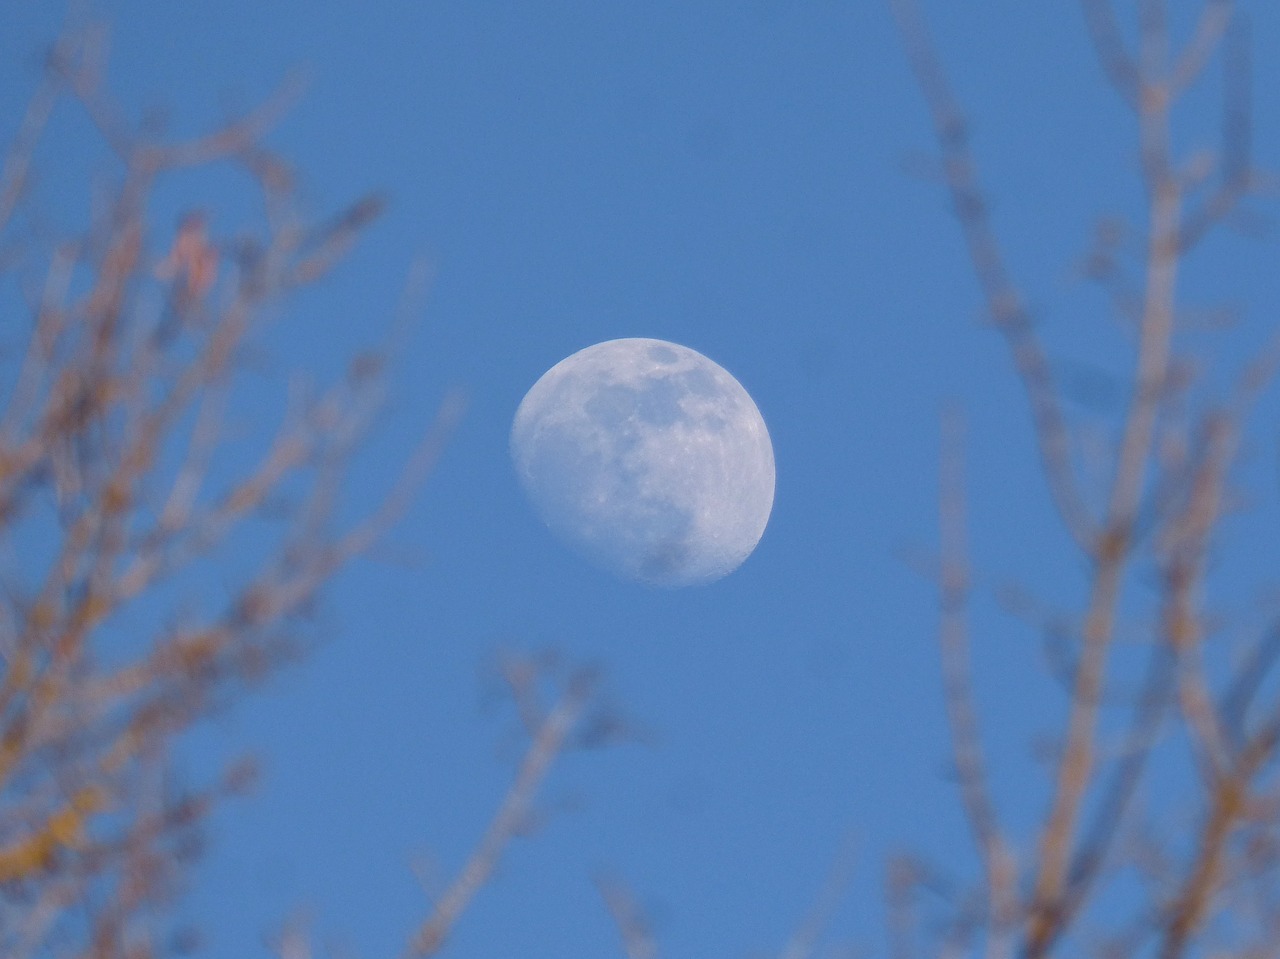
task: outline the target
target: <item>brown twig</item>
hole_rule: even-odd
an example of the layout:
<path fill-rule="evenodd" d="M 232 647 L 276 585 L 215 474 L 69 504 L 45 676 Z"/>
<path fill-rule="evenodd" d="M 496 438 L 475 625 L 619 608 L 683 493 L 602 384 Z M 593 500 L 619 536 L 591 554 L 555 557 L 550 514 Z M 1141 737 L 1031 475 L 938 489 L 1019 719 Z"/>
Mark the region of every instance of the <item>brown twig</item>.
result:
<path fill-rule="evenodd" d="M 1029 312 L 1008 271 L 989 221 L 985 196 L 980 185 L 968 141 L 967 125 L 954 99 L 915 0 L 889 0 L 912 67 L 931 112 L 941 151 L 946 183 L 965 238 L 972 265 L 993 322 L 1005 338 L 1031 407 L 1041 458 L 1055 504 L 1069 532 L 1082 544 L 1093 543 L 1097 526 L 1079 492 L 1071 455 L 1068 429 L 1049 364 Z"/>
<path fill-rule="evenodd" d="M 810 959 L 814 956 L 819 940 L 830 924 L 837 908 L 849 889 L 856 863 L 856 844 L 850 835 L 840 846 L 829 868 L 828 873 L 808 913 L 779 955 L 779 959 Z"/>
<path fill-rule="evenodd" d="M 55 79 L 46 72 L 43 82 L 28 102 L 27 108 L 5 158 L 4 165 L 0 173 L 0 232 L 7 227 L 25 192 L 35 150 L 61 91 Z"/>
<path fill-rule="evenodd" d="M 973 703 L 967 618 L 969 584 L 966 507 L 964 484 L 964 433 L 961 415 L 954 410 L 943 418 L 940 487 L 940 515 L 941 543 L 939 640 L 942 654 L 945 697 L 952 733 L 953 754 L 963 803 L 984 870 L 987 901 L 986 912 L 990 928 L 987 955 L 995 959 L 1008 953 L 1007 938 L 1016 914 L 1016 870 L 988 786 L 978 720 Z"/>
<path fill-rule="evenodd" d="M 1158 953 L 1160 959 L 1176 959 L 1184 954 L 1196 930 L 1204 922 L 1209 903 L 1221 884 L 1227 843 L 1246 814 L 1254 777 L 1274 755 L 1280 739 L 1280 719 L 1272 719 L 1242 750 L 1232 769 L 1215 783 L 1208 812 L 1199 833 L 1197 849 L 1190 868 L 1168 908 Z"/>
<path fill-rule="evenodd" d="M 659 953 L 647 920 L 627 888 L 618 881 L 596 876 L 595 884 L 618 930 L 627 959 L 657 959 Z"/>
<path fill-rule="evenodd" d="M 436 903 L 430 916 L 413 935 L 405 953 L 406 957 L 434 956 L 443 946 L 451 930 L 481 888 L 487 883 L 509 844 L 524 829 L 534 799 L 555 759 L 561 754 L 593 693 L 594 681 L 590 674 L 578 673 L 569 680 L 567 687 L 535 733 L 511 787 L 471 856 Z"/>
<path fill-rule="evenodd" d="M 1176 98 L 1196 81 L 1214 54 L 1220 47 L 1223 37 L 1231 23 L 1234 11 L 1234 0 L 1207 0 L 1202 9 L 1191 40 L 1186 45 L 1171 69 L 1168 84 L 1171 96 Z"/>
<path fill-rule="evenodd" d="M 1132 547 L 1132 533 L 1149 470 L 1155 424 L 1165 392 L 1173 332 L 1174 300 L 1179 261 L 1177 242 L 1182 193 L 1169 163 L 1169 88 L 1155 79 L 1163 75 L 1168 54 L 1162 4 L 1151 0 L 1142 6 L 1139 115 L 1143 164 L 1150 200 L 1146 279 L 1133 393 L 1125 419 L 1102 534 L 1093 552 L 1095 570 L 1081 656 L 1070 706 L 1066 739 L 1049 817 L 1041 837 L 1026 952 L 1029 957 L 1041 956 L 1063 919 L 1064 890 L 1079 812 L 1092 777 L 1099 696 L 1106 667 L 1116 606 Z"/>
<path fill-rule="evenodd" d="M 1100 63 L 1106 76 L 1123 100 L 1133 108 L 1137 109 L 1139 98 L 1139 79 L 1137 65 L 1127 51 L 1110 0 L 1080 0 L 1084 19 Z"/>

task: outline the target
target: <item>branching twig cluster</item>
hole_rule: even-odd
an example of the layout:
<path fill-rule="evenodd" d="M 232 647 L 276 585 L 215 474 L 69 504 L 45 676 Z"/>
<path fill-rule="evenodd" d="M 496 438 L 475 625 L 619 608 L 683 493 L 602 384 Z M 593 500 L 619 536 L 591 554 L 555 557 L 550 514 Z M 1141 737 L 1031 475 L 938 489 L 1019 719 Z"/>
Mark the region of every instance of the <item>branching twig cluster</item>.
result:
<path fill-rule="evenodd" d="M 103 34 L 87 29 L 58 41 L 0 173 L 0 232 L 10 279 L 27 294 L 30 323 L 11 315 L 7 337 L 21 349 L 0 371 L 6 399 L 0 413 L 0 530 L 7 559 L 0 571 L 0 952 L 13 957 L 58 954 L 100 957 L 160 955 L 175 946 L 164 917 L 212 803 L 249 782 L 249 769 L 238 766 L 209 786 L 185 787 L 173 770 L 173 745 L 197 720 L 229 702 L 298 649 L 301 623 L 322 585 L 385 531 L 429 466 L 457 405 L 449 406 L 382 505 L 345 526 L 337 522 L 339 495 L 355 445 L 366 432 L 384 394 L 380 363 L 360 357 L 344 380 L 317 394 L 296 390 L 280 427 L 257 458 L 232 436 L 230 401 L 259 328 L 293 291 L 324 276 L 378 209 L 376 198 L 365 199 L 318 228 L 300 219 L 289 168 L 262 141 L 292 92 L 206 136 L 179 142 L 130 123 L 102 85 Z M 79 107 L 115 156 L 110 183 L 83 234 L 43 241 L 24 226 L 41 221 L 33 177 L 46 124 L 55 109 Z M 233 241 L 214 234 L 207 213 L 193 209 L 175 232 L 154 225 L 148 207 L 157 184 L 185 168 L 238 164 L 262 191 L 267 227 Z M 202 567 L 216 569 L 251 528 L 261 561 L 232 585 L 183 597 L 183 582 Z"/>
<path fill-rule="evenodd" d="M 1244 202 L 1264 184 L 1252 163 L 1247 24 L 1229 0 L 1205 0 L 1192 36 L 1178 47 L 1172 40 L 1165 0 L 1140 0 L 1133 47 L 1109 0 L 1082 0 L 1083 15 L 1107 78 L 1135 116 L 1147 215 L 1137 283 L 1128 282 L 1114 226 L 1104 226 L 1084 270 L 1108 293 L 1117 320 L 1136 334 L 1127 408 L 1113 426 L 1116 439 L 1102 497 L 1089 496 L 1077 464 L 1075 437 L 1040 334 L 1011 276 L 989 217 L 965 123 L 914 0 L 891 0 L 906 48 L 932 116 L 943 157 L 945 178 L 991 318 L 1005 338 L 1024 384 L 1053 500 L 1090 572 L 1072 641 L 1067 711 L 1049 806 L 1037 837 L 1021 846 L 1002 826 L 990 796 L 968 680 L 967 567 L 956 443 L 944 454 L 941 642 L 959 783 L 983 868 L 977 888 L 947 889 L 940 949 L 1042 957 L 1065 943 L 1102 942 L 1109 955 L 1155 954 L 1171 959 L 1210 944 L 1239 955 L 1273 955 L 1279 915 L 1273 897 L 1254 894 L 1271 886 L 1280 827 L 1269 779 L 1279 764 L 1280 706 L 1258 704 L 1252 722 L 1240 699 L 1256 700 L 1275 640 L 1264 638 L 1222 695 L 1206 662 L 1216 636 L 1206 611 L 1207 572 L 1230 502 L 1229 481 L 1247 416 L 1276 372 L 1271 348 L 1241 376 L 1233 395 L 1201 399 L 1180 355 L 1179 334 L 1188 318 L 1178 305 L 1179 272 L 1203 237 L 1218 226 L 1238 224 Z M 1197 819 L 1189 853 L 1179 858 L 1175 844 L 1160 848 L 1160 868 L 1150 869 L 1152 846 L 1137 840 L 1139 806 L 1158 752 L 1185 742 L 1200 794 L 1181 796 Z M 1172 114 L 1182 97 L 1217 60 L 1226 75 L 1221 150 L 1180 161 L 1172 147 Z M 1147 661 L 1132 697 L 1111 697 L 1120 615 L 1135 587 L 1135 571 L 1151 572 L 1158 584 L 1158 604 L 1146 634 Z M 909 942 L 925 870 L 902 866 L 893 885 L 901 942 Z M 1109 897 L 1108 913 L 1127 908 L 1135 921 L 1111 933 L 1092 908 Z M 1123 878 L 1135 875 L 1144 891 L 1113 898 Z M 1126 728 L 1114 757 L 1104 748 L 1104 736 Z"/>

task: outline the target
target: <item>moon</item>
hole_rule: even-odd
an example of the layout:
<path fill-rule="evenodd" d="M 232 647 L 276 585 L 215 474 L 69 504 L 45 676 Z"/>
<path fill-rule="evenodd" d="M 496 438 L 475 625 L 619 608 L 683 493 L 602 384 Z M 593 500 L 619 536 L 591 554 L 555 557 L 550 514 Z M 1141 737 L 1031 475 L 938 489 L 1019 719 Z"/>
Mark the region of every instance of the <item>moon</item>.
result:
<path fill-rule="evenodd" d="M 516 412 L 509 441 L 517 475 L 539 515 L 554 533 L 589 559 L 627 579 L 662 587 L 680 587 L 713 582 L 738 568 L 758 544 L 771 514 L 775 488 L 775 464 L 770 436 L 756 404 L 732 374 L 691 348 L 658 339 L 624 338 L 591 345 L 556 364 L 531 387 Z"/>

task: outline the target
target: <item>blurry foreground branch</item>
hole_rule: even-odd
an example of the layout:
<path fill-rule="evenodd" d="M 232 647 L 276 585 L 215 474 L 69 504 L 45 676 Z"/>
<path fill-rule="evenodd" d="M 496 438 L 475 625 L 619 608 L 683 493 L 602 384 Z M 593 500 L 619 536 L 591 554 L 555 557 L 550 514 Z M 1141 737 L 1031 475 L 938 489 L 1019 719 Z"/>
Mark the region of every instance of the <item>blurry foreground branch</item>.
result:
<path fill-rule="evenodd" d="M 321 391 L 293 388 L 274 435 L 237 438 L 237 385 L 265 320 L 282 312 L 293 292 L 324 277 L 379 208 L 371 197 L 316 227 L 299 216 L 291 168 L 265 148 L 263 138 L 292 95 L 290 90 L 206 136 L 180 142 L 128 123 L 103 85 L 104 36 L 91 30 L 59 40 L 5 158 L 0 188 L 7 350 L 0 371 L 5 397 L 0 424 L 0 955 L 152 956 L 181 946 L 165 915 L 196 846 L 197 828 L 219 798 L 247 784 L 251 770 L 240 765 L 212 784 L 185 788 L 173 770 L 173 747 L 195 721 L 230 702 L 300 650 L 301 627 L 321 587 L 392 524 L 429 468 L 458 405 L 449 404 L 384 500 L 365 516 L 341 524 L 339 494 L 356 445 L 367 432 L 385 391 L 382 355 L 357 356 L 343 380 Z M 36 187 L 43 128 L 57 109 L 79 110 L 115 156 L 83 232 L 49 237 Z M 148 213 L 155 189 L 187 168 L 226 164 L 244 171 L 261 197 L 266 224 L 232 236 L 214 232 L 215 217 L 196 203 L 175 231 Z"/>
<path fill-rule="evenodd" d="M 933 119 L 946 183 L 991 320 L 1004 337 L 1027 394 L 1049 489 L 1088 573 L 1077 613 L 1057 620 L 1071 622 L 1066 711 L 1047 812 L 1029 843 L 1007 834 L 996 820 L 968 687 L 967 635 L 962 610 L 968 587 L 956 486 L 945 484 L 941 638 L 960 786 L 984 869 L 975 888 L 947 891 L 939 941 L 951 950 L 1032 957 L 1088 951 L 1111 956 L 1272 955 L 1280 928 L 1280 903 L 1272 893 L 1280 844 L 1280 811 L 1274 795 L 1280 704 L 1260 702 L 1275 629 L 1229 637 L 1216 630 L 1208 611 L 1210 557 L 1221 545 L 1233 471 L 1249 415 L 1275 376 L 1275 346 L 1266 347 L 1223 395 L 1196 379 L 1180 342 L 1192 314 L 1179 305 L 1179 280 L 1185 263 L 1209 232 L 1245 221 L 1243 206 L 1266 182 L 1252 165 L 1248 25 L 1229 0 L 1204 0 L 1188 40 L 1173 40 L 1165 0 L 1140 0 L 1133 43 L 1109 0 L 1081 0 L 1083 17 L 1107 78 L 1134 113 L 1146 214 L 1141 249 L 1126 256 L 1112 219 L 1099 228 L 1099 243 L 1086 258 L 1086 276 L 1099 284 L 1119 323 L 1134 336 L 1125 409 L 1103 427 L 1114 439 L 1103 489 L 1086 489 L 1077 466 L 1081 425 L 1068 415 L 1043 338 L 1012 276 L 991 220 L 964 119 L 915 0 L 891 0 L 906 50 Z M 1183 97 L 1217 61 L 1225 74 L 1221 148 L 1180 159 L 1173 148 L 1173 114 Z M 1144 604 L 1141 576 L 1157 583 L 1139 669 L 1117 649 L 1120 615 Z M 894 893 L 901 943 L 922 938 L 915 930 L 922 871 L 901 867 Z M 1196 789 L 1176 796 L 1158 795 L 1159 783 L 1181 764 L 1193 768 Z M 1174 812 L 1195 822 L 1191 842 L 1150 840 Z M 1248 722 L 1240 697 L 1250 698 L 1256 718 Z"/>

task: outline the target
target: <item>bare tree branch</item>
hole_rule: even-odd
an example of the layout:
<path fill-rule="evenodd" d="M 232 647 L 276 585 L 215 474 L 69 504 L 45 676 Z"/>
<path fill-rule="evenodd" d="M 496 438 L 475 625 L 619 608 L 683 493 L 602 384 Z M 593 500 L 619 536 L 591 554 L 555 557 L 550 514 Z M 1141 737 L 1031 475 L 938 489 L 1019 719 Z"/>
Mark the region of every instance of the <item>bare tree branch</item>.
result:
<path fill-rule="evenodd" d="M 1068 529 L 1080 544 L 1093 542 L 1097 527 L 1080 495 L 1071 458 L 1068 430 L 1050 367 L 1028 311 L 1009 274 L 989 221 L 985 196 L 979 184 L 970 150 L 966 124 L 953 98 L 915 0 L 890 0 L 909 58 L 931 112 L 942 153 L 947 186 L 968 246 L 970 258 L 993 322 L 1005 338 L 1029 400 L 1042 460 L 1054 501 Z"/>
<path fill-rule="evenodd" d="M 1015 368 L 1026 386 L 1045 470 L 1058 510 L 1091 572 L 1081 616 L 1071 618 L 1068 709 L 1050 800 L 1029 870 L 1029 902 L 1009 907 L 1027 958 L 1046 956 L 1081 926 L 1120 858 L 1128 857 L 1158 908 L 1136 903 L 1135 919 L 1107 939 L 1106 955 L 1184 955 L 1228 904 L 1225 893 L 1248 882 L 1255 893 L 1280 865 L 1279 804 L 1259 787 L 1260 775 L 1274 763 L 1275 724 L 1250 736 L 1247 711 L 1262 689 L 1261 672 L 1275 659 L 1265 641 L 1237 672 L 1225 697 L 1216 695 L 1209 643 L 1215 634 L 1204 608 L 1211 554 L 1231 501 L 1227 482 L 1253 402 L 1276 377 L 1277 349 L 1268 345 L 1247 368 L 1228 404 L 1209 403 L 1204 414 L 1192 414 L 1192 364 L 1175 356 L 1175 337 L 1190 314 L 1176 302 L 1181 265 L 1199 239 L 1228 218 L 1260 181 L 1252 166 L 1250 74 L 1246 27 L 1228 0 L 1205 0 L 1189 43 L 1174 52 L 1166 0 L 1139 0 L 1137 49 L 1130 55 L 1111 2 L 1082 0 L 1085 22 L 1108 80 L 1135 112 L 1147 213 L 1141 289 L 1123 281 L 1125 251 L 1110 233 L 1100 239 L 1084 271 L 1105 286 L 1118 312 L 1133 322 L 1136 345 L 1129 402 L 1115 425 L 1118 434 L 1100 518 L 1074 512 L 1075 478 L 1052 380 L 1036 372 L 1044 351 L 1031 339 L 1032 360 L 1018 351 L 1026 314 L 1006 275 L 987 217 L 961 115 L 913 0 L 890 0 L 913 68 L 931 113 L 953 201 L 993 317 L 1012 340 Z M 962 799 L 987 880 L 977 892 L 956 899 L 946 931 L 935 936 L 942 948 L 1002 947 L 993 908 L 973 908 L 991 895 L 989 836 L 995 833 L 968 681 L 964 611 L 968 585 L 954 452 L 944 456 L 942 631 L 947 688 Z M 1154 757 L 1176 728 L 1186 737 L 1202 775 L 1205 805 L 1194 854 L 1182 873 L 1157 841 L 1121 842 Z M 1172 151 L 1172 111 L 1219 51 L 1223 51 L 1226 79 L 1220 183 L 1195 201 L 1216 165 L 1202 153 L 1180 166 Z M 1154 573 L 1156 596 L 1145 671 L 1115 760 L 1102 737 L 1115 727 L 1103 713 L 1118 704 L 1109 673 L 1128 660 L 1115 649 L 1135 570 Z M 1255 894 L 1258 929 L 1279 929 L 1280 906 Z M 893 897 L 893 915 L 906 916 L 909 897 L 900 892 Z M 1249 852 L 1237 851 L 1247 834 Z"/>
<path fill-rule="evenodd" d="M 819 940 L 830 924 L 835 911 L 848 890 L 856 862 L 856 848 L 853 838 L 849 837 L 842 844 L 832 862 L 825 880 L 808 914 L 779 955 L 779 959 L 813 959 Z"/>
<path fill-rule="evenodd" d="M 534 798 L 554 761 L 564 749 L 593 693 L 595 682 L 590 674 L 581 672 L 571 677 L 564 691 L 536 731 L 511 787 L 473 853 L 435 905 L 431 915 L 412 936 L 404 955 L 414 957 L 435 955 L 441 950 L 450 932 L 478 892 L 491 877 L 508 845 L 525 828 Z"/>
<path fill-rule="evenodd" d="M 598 890 L 619 932 L 627 959 L 657 959 L 658 950 L 646 920 L 626 887 L 613 880 L 597 877 L 595 881 Z"/>
<path fill-rule="evenodd" d="M 992 928 L 986 955 L 994 959 L 1008 954 L 1008 938 L 1016 913 L 1016 868 L 989 792 L 978 723 L 972 694 L 967 616 L 969 581 L 964 482 L 964 446 L 963 423 L 957 411 L 944 417 L 940 486 L 940 521 L 942 548 L 940 575 L 940 616 L 939 635 L 943 666 L 945 697 L 951 726 L 954 758 L 964 806 L 985 873 L 987 920 Z"/>
<path fill-rule="evenodd" d="M 1139 99 L 1139 79 L 1137 65 L 1125 49 L 1124 39 L 1115 19 L 1114 11 L 1110 0 L 1081 0 L 1082 12 L 1101 65 L 1105 74 L 1123 100 L 1136 110 Z"/>

